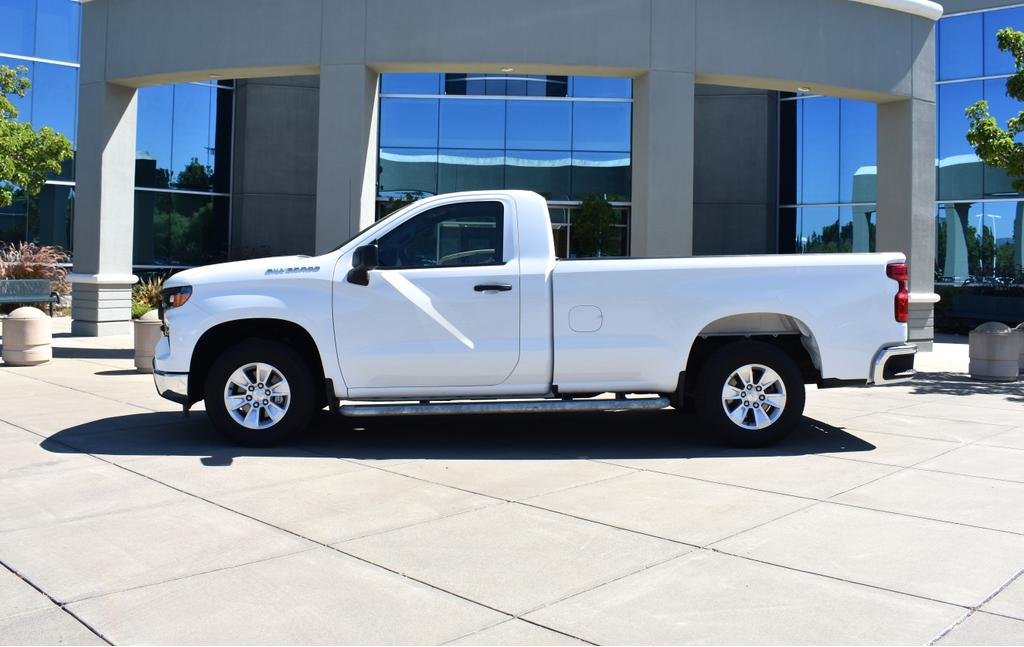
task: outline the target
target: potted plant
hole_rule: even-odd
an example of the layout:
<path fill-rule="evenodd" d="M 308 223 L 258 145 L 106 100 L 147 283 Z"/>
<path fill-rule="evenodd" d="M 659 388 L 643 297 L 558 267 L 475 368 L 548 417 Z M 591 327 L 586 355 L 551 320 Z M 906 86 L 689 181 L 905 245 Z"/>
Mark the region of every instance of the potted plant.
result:
<path fill-rule="evenodd" d="M 132 314 L 134 338 L 134 359 L 136 370 L 143 373 L 152 373 L 155 348 L 161 336 L 161 327 L 162 323 L 158 315 L 159 300 L 163 281 L 162 277 L 154 275 L 134 285 L 132 291 Z"/>

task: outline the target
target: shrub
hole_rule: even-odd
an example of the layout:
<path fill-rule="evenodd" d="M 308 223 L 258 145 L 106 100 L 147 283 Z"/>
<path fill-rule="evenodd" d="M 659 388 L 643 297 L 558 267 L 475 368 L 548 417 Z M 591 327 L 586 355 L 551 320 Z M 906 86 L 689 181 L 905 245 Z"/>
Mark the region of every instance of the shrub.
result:
<path fill-rule="evenodd" d="M 61 295 L 70 293 L 70 285 L 66 282 L 67 268 L 60 265 L 70 260 L 66 252 L 61 247 L 40 245 L 28 242 L 12 243 L 0 243 L 0 280 L 27 279 L 48 279 L 51 283 L 51 290 Z"/>
<path fill-rule="evenodd" d="M 140 281 L 133 286 L 132 291 L 132 317 L 137 318 L 149 311 L 158 308 L 160 301 L 160 295 L 163 283 L 163 277 L 157 275 L 153 275 L 148 278 Z"/>
<path fill-rule="evenodd" d="M 70 285 L 66 280 L 68 269 L 60 264 L 70 261 L 66 252 L 61 247 L 40 245 L 28 242 L 10 243 L 0 242 L 0 280 L 39 279 L 49 280 L 51 291 L 61 295 L 70 294 Z M 18 304 L 4 304 L 3 311 L 10 311 L 18 307 Z"/>

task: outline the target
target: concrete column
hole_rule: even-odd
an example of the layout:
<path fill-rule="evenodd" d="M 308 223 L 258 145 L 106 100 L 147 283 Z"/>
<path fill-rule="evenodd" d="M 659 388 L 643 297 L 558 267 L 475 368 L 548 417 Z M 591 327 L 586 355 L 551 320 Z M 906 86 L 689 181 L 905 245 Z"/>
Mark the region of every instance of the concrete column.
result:
<path fill-rule="evenodd" d="M 137 279 L 132 273 L 136 123 L 136 89 L 101 81 L 87 82 L 84 78 L 79 90 L 78 141 L 76 164 L 76 193 L 73 236 L 74 240 L 73 273 L 68 277 L 73 287 L 72 334 L 93 336 L 129 333 L 131 324 L 131 286 Z"/>
<path fill-rule="evenodd" d="M 373 222 L 376 192 L 377 156 L 378 73 L 363 65 L 322 65 L 320 78 L 315 245 L 317 254 L 326 252 Z"/>
<path fill-rule="evenodd" d="M 879 104 L 877 135 L 878 170 L 877 181 L 877 251 L 899 251 L 905 253 L 909 262 L 911 301 L 910 307 L 909 340 L 929 350 L 933 336 L 933 315 L 935 204 L 935 102 L 925 99 L 914 98 Z"/>
<path fill-rule="evenodd" d="M 653 70 L 634 80 L 632 170 L 631 254 L 635 256 L 691 256 L 693 252 L 694 93 L 694 75 L 686 72 Z"/>

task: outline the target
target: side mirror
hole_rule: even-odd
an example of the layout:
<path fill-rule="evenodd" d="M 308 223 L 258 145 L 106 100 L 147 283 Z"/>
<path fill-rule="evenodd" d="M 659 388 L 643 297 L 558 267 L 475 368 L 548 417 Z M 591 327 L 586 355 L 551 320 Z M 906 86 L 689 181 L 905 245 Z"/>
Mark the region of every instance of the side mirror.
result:
<path fill-rule="evenodd" d="M 376 245 L 365 245 L 357 248 L 353 254 L 353 267 L 349 272 L 346 279 L 351 283 L 365 286 L 368 285 L 368 272 L 373 269 L 379 267 L 378 248 Z"/>

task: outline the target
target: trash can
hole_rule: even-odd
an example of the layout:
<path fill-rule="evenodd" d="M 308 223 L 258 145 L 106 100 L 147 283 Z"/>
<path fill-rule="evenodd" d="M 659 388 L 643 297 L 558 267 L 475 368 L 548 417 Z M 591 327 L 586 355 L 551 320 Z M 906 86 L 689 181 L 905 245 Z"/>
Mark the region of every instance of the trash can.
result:
<path fill-rule="evenodd" d="M 134 339 L 134 362 L 137 371 L 143 373 L 152 373 L 155 348 L 161 336 L 161 327 L 162 323 L 156 310 L 151 310 L 133 321 Z"/>
<path fill-rule="evenodd" d="M 1019 369 L 1021 336 L 1017 331 L 1000 322 L 986 322 L 969 333 L 969 371 L 972 379 L 987 381 L 1016 381 Z"/>
<path fill-rule="evenodd" d="M 16 309 L 3 321 L 3 346 L 2 357 L 4 364 L 12 366 L 30 366 L 46 363 L 52 359 L 52 323 L 50 318 L 37 308 L 27 306 Z"/>

